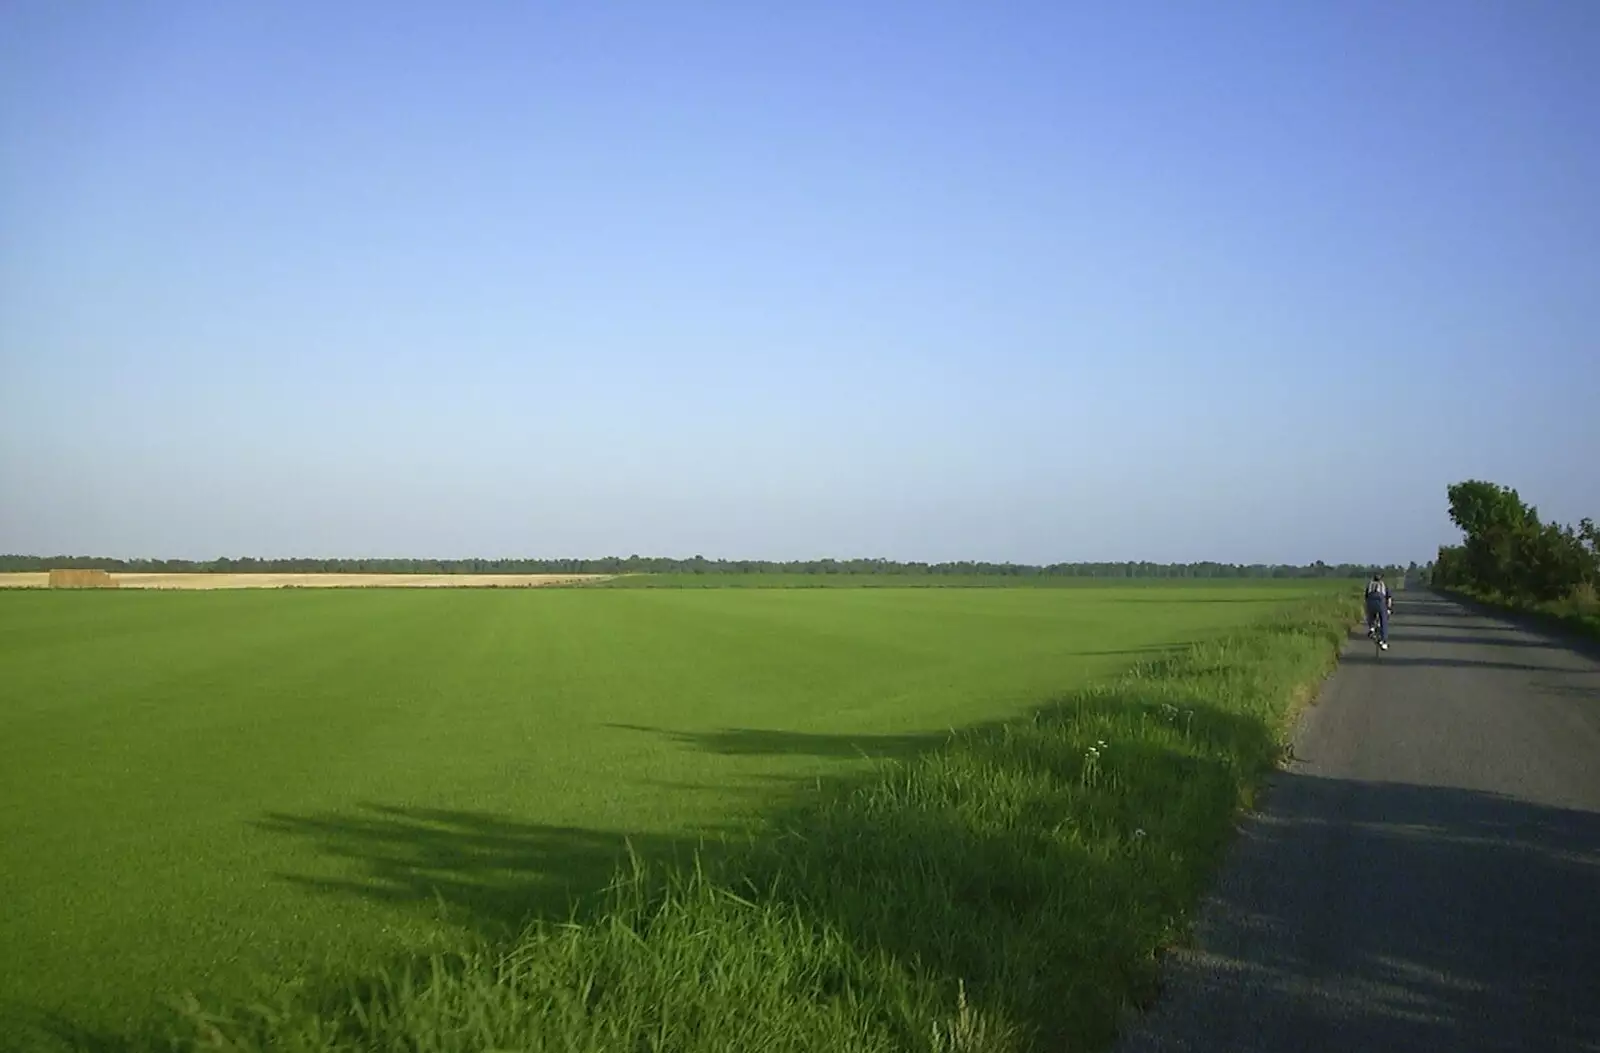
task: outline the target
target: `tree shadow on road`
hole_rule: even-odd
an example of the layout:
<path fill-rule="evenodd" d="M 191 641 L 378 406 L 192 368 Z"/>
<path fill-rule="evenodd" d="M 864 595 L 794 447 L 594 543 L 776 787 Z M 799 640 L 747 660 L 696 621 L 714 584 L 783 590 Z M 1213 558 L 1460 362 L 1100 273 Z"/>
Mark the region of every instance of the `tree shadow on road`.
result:
<path fill-rule="evenodd" d="M 1264 812 L 1248 820 L 1219 890 L 1210 899 L 1197 934 L 1204 953 L 1183 952 L 1169 963 L 1170 996 L 1121 1048 L 1128 1053 L 1159 1049 L 1266 1051 L 1283 1049 L 1590 1050 L 1600 1049 L 1600 928 L 1588 922 L 1600 887 L 1600 814 L 1524 803 L 1504 796 L 1457 789 L 1279 774 Z"/>
<path fill-rule="evenodd" d="M 1477 617 L 1469 612 L 1442 604 L 1421 604 L 1414 602 L 1410 603 L 1397 603 L 1395 607 L 1406 615 L 1408 622 L 1413 620 L 1411 616 L 1414 612 L 1425 618 L 1439 619 L 1439 622 L 1431 623 L 1443 628 L 1459 628 L 1463 621 L 1471 620 Z"/>
<path fill-rule="evenodd" d="M 1555 646 L 1547 641 L 1533 639 L 1501 636 L 1497 634 L 1473 635 L 1458 635 L 1400 632 L 1397 624 L 1391 627 L 1391 640 L 1398 642 L 1459 645 L 1469 646 L 1534 648 L 1544 650 L 1557 650 Z M 1406 628 L 1416 627 L 1414 623 L 1407 623 Z"/>
<path fill-rule="evenodd" d="M 1354 665 L 1369 664 L 1381 666 L 1451 668 L 1529 672 L 1551 675 L 1583 675 L 1575 671 L 1528 663 L 1404 655 L 1398 651 L 1405 645 L 1405 638 L 1391 634 L 1391 649 L 1381 655 L 1374 655 L 1369 647 L 1356 647 L 1341 658 L 1341 663 Z"/>
<path fill-rule="evenodd" d="M 1600 702 L 1600 682 L 1593 686 L 1589 686 L 1581 684 L 1538 684 L 1532 685 L 1532 689 L 1541 694 L 1590 701 Z"/>
<path fill-rule="evenodd" d="M 1525 631 L 1509 625 L 1480 625 L 1464 626 L 1460 620 L 1444 621 L 1434 621 L 1418 620 L 1408 616 L 1395 618 L 1395 624 L 1403 624 L 1408 627 L 1458 631 L 1469 628 L 1473 634 L 1484 634 L 1481 638 L 1474 636 L 1481 642 L 1493 642 L 1493 637 L 1497 634 L 1519 634 Z"/>
<path fill-rule="evenodd" d="M 1516 610 L 1492 606 L 1464 597 L 1431 597 L 1410 602 L 1406 610 L 1453 619 L 1453 624 L 1434 626 L 1441 628 L 1461 628 L 1464 620 L 1473 622 L 1470 628 L 1473 633 L 1524 633 L 1534 636 L 1549 646 L 1573 651 L 1600 661 L 1600 640 L 1553 616 L 1535 611 Z"/>

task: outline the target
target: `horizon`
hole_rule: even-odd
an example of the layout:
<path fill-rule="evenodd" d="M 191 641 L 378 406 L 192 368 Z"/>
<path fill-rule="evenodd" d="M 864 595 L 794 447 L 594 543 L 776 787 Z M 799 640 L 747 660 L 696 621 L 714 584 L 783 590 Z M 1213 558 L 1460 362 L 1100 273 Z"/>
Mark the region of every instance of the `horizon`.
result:
<path fill-rule="evenodd" d="M 608 552 L 683 551 L 731 561 L 893 558 L 903 562 L 1118 563 L 1274 565 L 1427 563 L 1461 536 L 1447 517 L 1446 485 L 1475 477 L 1513 487 L 1550 522 L 1599 515 L 1600 199 L 1599 5 L 1578 2 L 1242 5 L 1207 12 L 1145 1 L 1111 9 L 828 3 L 781 14 L 728 5 L 473 11 L 293 2 L 262 8 L 24 1 L 0 19 L 0 550 L 122 558 L 601 559 Z M 558 557 L 290 555 L 303 552 L 596 552 Z"/>
<path fill-rule="evenodd" d="M 1201 560 L 1185 562 L 1165 562 L 1146 560 L 1065 561 L 1036 564 L 970 559 L 929 562 L 869 556 L 825 556 L 787 560 L 763 560 L 722 557 L 629 554 L 592 557 L 558 556 L 488 556 L 466 557 L 391 556 L 287 556 L 283 557 L 221 556 L 205 559 L 146 557 L 116 557 L 58 553 L 47 555 L 0 552 L 0 564 L 18 560 L 102 561 L 124 563 L 189 563 L 199 566 L 211 566 L 225 562 L 235 565 L 246 563 L 267 564 L 300 562 L 453 564 L 466 562 L 499 563 L 664 563 L 720 565 L 736 564 L 811 565 L 830 563 L 845 566 L 872 562 L 893 567 L 942 567 L 968 564 L 981 567 L 1012 567 L 1020 569 L 1047 569 L 1063 567 L 1111 567 L 1144 566 L 1164 568 L 1205 566 L 1242 569 L 1277 568 L 1311 569 L 1319 566 L 1331 570 L 1376 567 L 1385 570 L 1407 570 L 1407 563 L 1336 563 L 1318 559 L 1301 564 Z M 1406 561 L 1422 568 L 1431 561 Z"/>

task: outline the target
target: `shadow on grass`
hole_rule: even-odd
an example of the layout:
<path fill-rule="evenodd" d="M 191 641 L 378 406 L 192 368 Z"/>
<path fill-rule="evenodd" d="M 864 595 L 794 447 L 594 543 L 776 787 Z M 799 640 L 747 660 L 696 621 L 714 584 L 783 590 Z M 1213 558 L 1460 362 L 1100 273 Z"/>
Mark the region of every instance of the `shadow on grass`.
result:
<path fill-rule="evenodd" d="M 1279 751 L 1266 722 L 1202 705 L 1186 709 L 1185 735 L 1200 751 L 1168 748 L 1117 735 L 1096 761 L 1110 777 L 1102 789 L 1077 786 L 1086 768 L 1084 748 L 1104 728 L 1169 718 L 1160 704 L 1131 689 L 1036 712 L 1027 722 L 1043 736 L 1008 735 L 1002 726 L 985 727 L 942 746 L 942 754 L 962 758 L 972 777 L 993 779 L 983 793 L 1015 810 L 1011 821 L 993 828 L 962 815 L 960 799 L 924 801 L 917 807 L 795 808 L 774 818 L 776 827 L 797 831 L 804 858 L 799 869 L 830 875 L 796 892 L 807 914 L 848 935 L 861 953 L 885 952 L 909 970 L 921 970 L 953 999 L 958 980 L 982 1003 L 1023 1024 L 1046 1047 L 1096 1048 L 1110 1041 L 1127 999 L 1147 1007 L 1159 991 L 1158 948 L 1181 935 L 1170 921 L 1180 919 L 1226 848 L 1241 773 L 1221 756 L 1250 757 L 1264 772 Z M 764 863 L 758 855 L 748 866 L 750 891 L 757 892 L 796 863 L 780 850 Z M 1043 775 L 1071 792 L 1013 795 L 998 787 Z M 764 739 L 759 745 L 778 753 L 817 749 L 815 736 Z M 703 749 L 724 750 L 731 744 L 724 734 L 703 736 Z M 1173 805 L 1178 786 L 1188 806 Z M 1051 836 L 1067 828 L 1079 836 Z"/>
<path fill-rule="evenodd" d="M 154 1025 L 136 1034 L 120 1034 L 85 1025 L 60 1012 L 14 1003 L 0 1003 L 0 1053 L 149 1053 L 153 1050 L 167 1050 L 170 1045 L 161 1029 Z"/>
<path fill-rule="evenodd" d="M 659 736 L 679 746 L 720 755 L 799 755 L 829 759 L 862 758 L 873 760 L 905 760 L 949 741 L 950 733 L 880 734 L 841 734 L 796 732 L 766 729 L 734 728 L 705 731 L 678 731 L 653 726 L 610 722 L 607 727 Z"/>
<path fill-rule="evenodd" d="M 583 901 L 605 887 L 628 856 L 629 849 L 650 860 L 689 862 L 696 851 L 713 852 L 722 842 L 718 831 L 707 831 L 702 837 L 631 834 L 537 823 L 491 813 L 367 804 L 348 813 L 299 816 L 273 813 L 253 825 L 265 831 L 311 840 L 323 854 L 355 864 L 355 876 L 340 878 L 279 874 L 278 879 L 321 892 L 355 895 L 386 904 L 442 904 L 448 917 L 492 939 L 514 936 L 533 917 L 562 921 L 583 908 Z"/>
<path fill-rule="evenodd" d="M 703 842 L 542 825 L 494 815 L 367 804 L 344 816 L 270 816 L 260 825 L 285 836 L 309 837 L 327 854 L 353 863 L 361 876 L 337 881 L 289 876 L 289 880 L 328 892 L 392 903 L 439 902 L 476 932 L 499 939 L 530 917 L 594 919 L 608 904 L 599 896 L 630 844 L 641 859 L 685 871 L 695 850 L 723 888 L 741 888 L 750 901 L 793 913 L 844 938 L 860 961 L 882 960 L 953 1007 L 961 984 L 972 1002 L 1047 1039 L 1100 1045 L 1109 1040 L 1127 997 L 1146 1003 L 1157 990 L 1156 948 L 1175 936 L 1172 919 L 1183 915 L 1226 842 L 1243 768 L 1269 769 L 1278 753 L 1266 722 L 1193 701 L 1183 711 L 1131 685 L 1089 693 L 1009 722 L 935 735 L 840 735 L 737 729 L 698 733 L 634 726 L 683 748 L 713 753 L 872 757 L 886 763 L 874 772 L 779 787 L 759 836 Z M 1085 786 L 1086 747 L 1110 738 L 1094 765 L 1105 786 Z M 914 775 L 928 751 L 937 751 L 934 774 Z M 882 1005 L 904 1004 L 904 997 L 884 990 Z M 1152 722 L 1167 730 L 1153 737 L 1138 732 Z"/>
<path fill-rule="evenodd" d="M 1159 644 L 1133 648 L 1090 651 L 1069 651 L 1064 654 L 1083 657 L 1168 655 L 1179 653 L 1191 645 L 1193 641 L 1187 641 L 1182 643 L 1166 644 Z"/>
<path fill-rule="evenodd" d="M 1220 603 L 1241 604 L 1271 604 L 1282 605 L 1286 602 L 1291 602 L 1296 597 L 1286 596 L 1235 597 L 1213 596 L 1180 596 L 1164 591 L 1149 595 L 1109 595 L 1096 597 L 1096 602 L 1117 603 L 1141 603 L 1152 604 L 1189 603 L 1216 604 Z"/>

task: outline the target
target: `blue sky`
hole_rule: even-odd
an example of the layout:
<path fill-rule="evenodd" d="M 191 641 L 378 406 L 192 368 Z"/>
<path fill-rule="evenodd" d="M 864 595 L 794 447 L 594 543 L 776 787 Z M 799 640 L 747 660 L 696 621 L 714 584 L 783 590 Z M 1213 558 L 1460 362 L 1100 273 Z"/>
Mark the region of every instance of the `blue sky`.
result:
<path fill-rule="evenodd" d="M 0 551 L 207 558 L 223 555 L 596 556 L 610 554 L 1019 560 L 1423 561 L 1452 538 L 1443 488 L 1468 476 L 1512 484 L 1551 518 L 1600 514 L 1600 71 L 1600 3 L 1571 2 L 855 3 L 242 4 L 15 1 L 0 7 Z"/>

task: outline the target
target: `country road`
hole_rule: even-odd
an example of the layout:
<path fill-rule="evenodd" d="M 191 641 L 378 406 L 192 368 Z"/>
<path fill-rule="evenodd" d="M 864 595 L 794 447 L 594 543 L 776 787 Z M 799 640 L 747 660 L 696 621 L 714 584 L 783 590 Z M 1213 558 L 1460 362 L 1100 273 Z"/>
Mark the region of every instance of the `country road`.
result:
<path fill-rule="evenodd" d="M 1398 593 L 1389 653 L 1377 660 L 1365 639 L 1352 640 L 1340 668 L 1296 732 L 1293 763 L 1275 778 L 1262 811 L 1248 818 L 1197 924 L 1197 948 L 1169 957 L 1163 995 L 1148 1015 L 1130 1022 L 1118 1053 L 1206 1053 L 1226 1051 L 1600 1051 L 1600 661 L 1427 592 Z"/>

